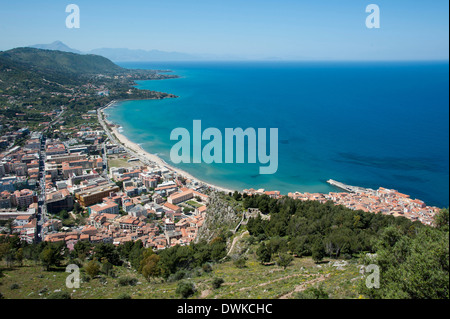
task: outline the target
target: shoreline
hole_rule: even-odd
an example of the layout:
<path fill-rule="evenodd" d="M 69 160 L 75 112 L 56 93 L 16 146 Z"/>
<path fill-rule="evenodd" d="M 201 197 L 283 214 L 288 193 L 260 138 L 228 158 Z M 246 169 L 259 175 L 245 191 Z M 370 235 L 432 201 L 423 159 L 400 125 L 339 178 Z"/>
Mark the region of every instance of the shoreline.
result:
<path fill-rule="evenodd" d="M 107 119 L 107 115 L 103 112 L 113 106 L 126 100 L 115 100 L 99 110 L 100 114 L 102 114 L 105 120 L 102 121 L 99 115 L 100 124 L 110 133 L 115 135 L 119 143 L 123 145 L 129 154 L 139 159 L 143 164 L 147 165 L 147 162 L 153 163 L 163 168 L 163 167 L 173 172 L 178 176 L 181 176 L 188 179 L 196 181 L 205 186 L 221 192 L 230 193 L 234 193 L 235 190 L 230 189 L 206 182 L 181 169 L 175 167 L 169 164 L 160 157 L 145 150 L 138 144 L 132 141 L 123 134 L 119 132 L 117 124 L 112 122 Z M 114 138 L 112 142 L 116 142 Z M 111 127 L 108 125 L 115 125 Z"/>

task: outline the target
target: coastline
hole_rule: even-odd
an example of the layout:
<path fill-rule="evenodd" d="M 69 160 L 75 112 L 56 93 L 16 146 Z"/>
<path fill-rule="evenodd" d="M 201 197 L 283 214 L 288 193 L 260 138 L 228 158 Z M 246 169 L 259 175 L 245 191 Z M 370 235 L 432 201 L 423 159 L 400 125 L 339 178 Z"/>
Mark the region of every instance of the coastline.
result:
<path fill-rule="evenodd" d="M 100 109 L 99 110 L 99 120 L 106 132 L 111 134 L 110 138 L 112 137 L 113 141 L 123 145 L 128 153 L 137 158 L 144 164 L 155 164 L 161 167 L 164 167 L 180 176 L 185 177 L 183 178 L 194 180 L 205 186 L 221 192 L 232 193 L 236 190 L 231 190 L 223 187 L 206 182 L 181 169 L 175 167 L 169 164 L 157 155 L 149 153 L 138 144 L 132 141 L 123 134 L 119 132 L 117 124 L 107 120 L 107 116 L 104 111 L 113 106 L 126 100 L 117 100 L 111 102 L 106 106 Z M 105 121 L 102 120 L 100 114 L 104 117 Z M 114 135 L 118 140 L 117 142 L 114 138 Z"/>

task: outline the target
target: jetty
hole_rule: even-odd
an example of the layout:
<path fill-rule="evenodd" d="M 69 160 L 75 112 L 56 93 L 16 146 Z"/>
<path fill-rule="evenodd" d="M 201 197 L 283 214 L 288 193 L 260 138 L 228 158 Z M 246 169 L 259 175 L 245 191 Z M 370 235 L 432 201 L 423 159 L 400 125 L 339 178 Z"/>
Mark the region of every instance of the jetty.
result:
<path fill-rule="evenodd" d="M 327 181 L 327 183 L 334 186 L 346 191 L 350 193 L 371 193 L 375 192 L 374 190 L 361 187 L 348 185 L 341 182 L 339 182 L 331 179 Z"/>

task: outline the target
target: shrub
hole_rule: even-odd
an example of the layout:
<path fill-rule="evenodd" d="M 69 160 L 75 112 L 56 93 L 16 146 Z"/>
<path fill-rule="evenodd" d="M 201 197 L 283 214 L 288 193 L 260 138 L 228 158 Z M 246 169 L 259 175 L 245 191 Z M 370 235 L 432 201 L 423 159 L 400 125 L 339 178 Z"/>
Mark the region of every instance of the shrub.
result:
<path fill-rule="evenodd" d="M 242 257 L 240 258 L 239 258 L 232 263 L 238 268 L 241 269 L 246 267 L 246 259 Z"/>
<path fill-rule="evenodd" d="M 309 288 L 303 291 L 296 294 L 295 297 L 298 299 L 329 299 L 329 297 L 328 293 L 324 290 L 322 286 L 317 287 L 319 288 L 313 287 Z"/>
<path fill-rule="evenodd" d="M 224 279 L 223 278 L 219 278 L 217 277 L 213 279 L 212 284 L 212 288 L 215 289 L 219 289 L 224 282 Z"/>
<path fill-rule="evenodd" d="M 84 273 L 82 273 L 81 278 L 81 282 L 86 283 L 90 282 L 91 278 L 91 277 Z"/>
<path fill-rule="evenodd" d="M 179 270 L 174 274 L 170 276 L 168 280 L 169 282 L 173 282 L 181 280 L 187 277 L 188 277 L 188 273 L 184 270 Z"/>
<path fill-rule="evenodd" d="M 39 289 L 39 294 L 43 294 L 48 292 L 48 289 L 45 287 L 43 288 L 40 290 Z"/>
<path fill-rule="evenodd" d="M 181 281 L 178 285 L 176 290 L 176 294 L 181 296 L 181 297 L 186 299 L 187 298 L 191 296 L 196 293 L 195 287 L 193 283 L 188 281 Z"/>
<path fill-rule="evenodd" d="M 100 267 L 99 263 L 95 260 L 92 260 L 86 264 L 84 268 L 87 274 L 92 278 L 96 277 L 99 273 L 100 271 Z"/>
<path fill-rule="evenodd" d="M 21 287 L 16 283 L 14 283 L 10 285 L 10 289 L 13 290 L 18 289 Z"/>
<path fill-rule="evenodd" d="M 71 299 L 71 297 L 69 293 L 68 292 L 64 292 L 60 291 L 61 292 L 55 292 L 49 295 L 48 298 L 49 299 Z"/>
<path fill-rule="evenodd" d="M 138 282 L 136 278 L 130 277 L 123 277 L 119 278 L 119 282 L 118 280 L 120 286 L 135 286 L 137 283 Z"/>
<path fill-rule="evenodd" d="M 212 272 L 213 269 L 211 265 L 212 264 L 206 263 L 202 266 L 202 270 L 206 273 L 208 273 Z"/>
<path fill-rule="evenodd" d="M 118 297 L 117 295 L 117 299 L 121 299 L 126 300 L 132 299 L 132 298 L 129 294 L 125 293 L 120 294 Z"/>

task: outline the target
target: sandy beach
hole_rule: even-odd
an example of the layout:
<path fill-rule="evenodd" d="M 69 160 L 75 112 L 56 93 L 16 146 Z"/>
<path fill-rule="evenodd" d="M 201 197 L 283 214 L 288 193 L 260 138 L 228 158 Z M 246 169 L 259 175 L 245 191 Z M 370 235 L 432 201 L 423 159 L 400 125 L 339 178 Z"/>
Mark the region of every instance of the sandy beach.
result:
<path fill-rule="evenodd" d="M 104 127 L 117 137 L 119 141 L 127 150 L 133 156 L 137 158 L 145 164 L 149 164 L 150 161 L 161 167 L 165 167 L 171 171 L 176 173 L 176 175 L 181 176 L 187 179 L 194 180 L 208 187 L 224 192 L 228 193 L 232 193 L 235 191 L 208 183 L 197 178 L 187 172 L 180 169 L 172 166 L 156 155 L 150 153 L 146 151 L 139 145 L 131 141 L 118 130 L 117 126 L 109 127 L 108 125 L 104 125 Z M 113 106 L 116 102 L 110 104 L 101 110 L 101 112 L 104 116 L 105 119 L 107 119 L 107 115 L 103 111 L 109 107 Z M 113 124 L 106 120 L 107 124 Z"/>

